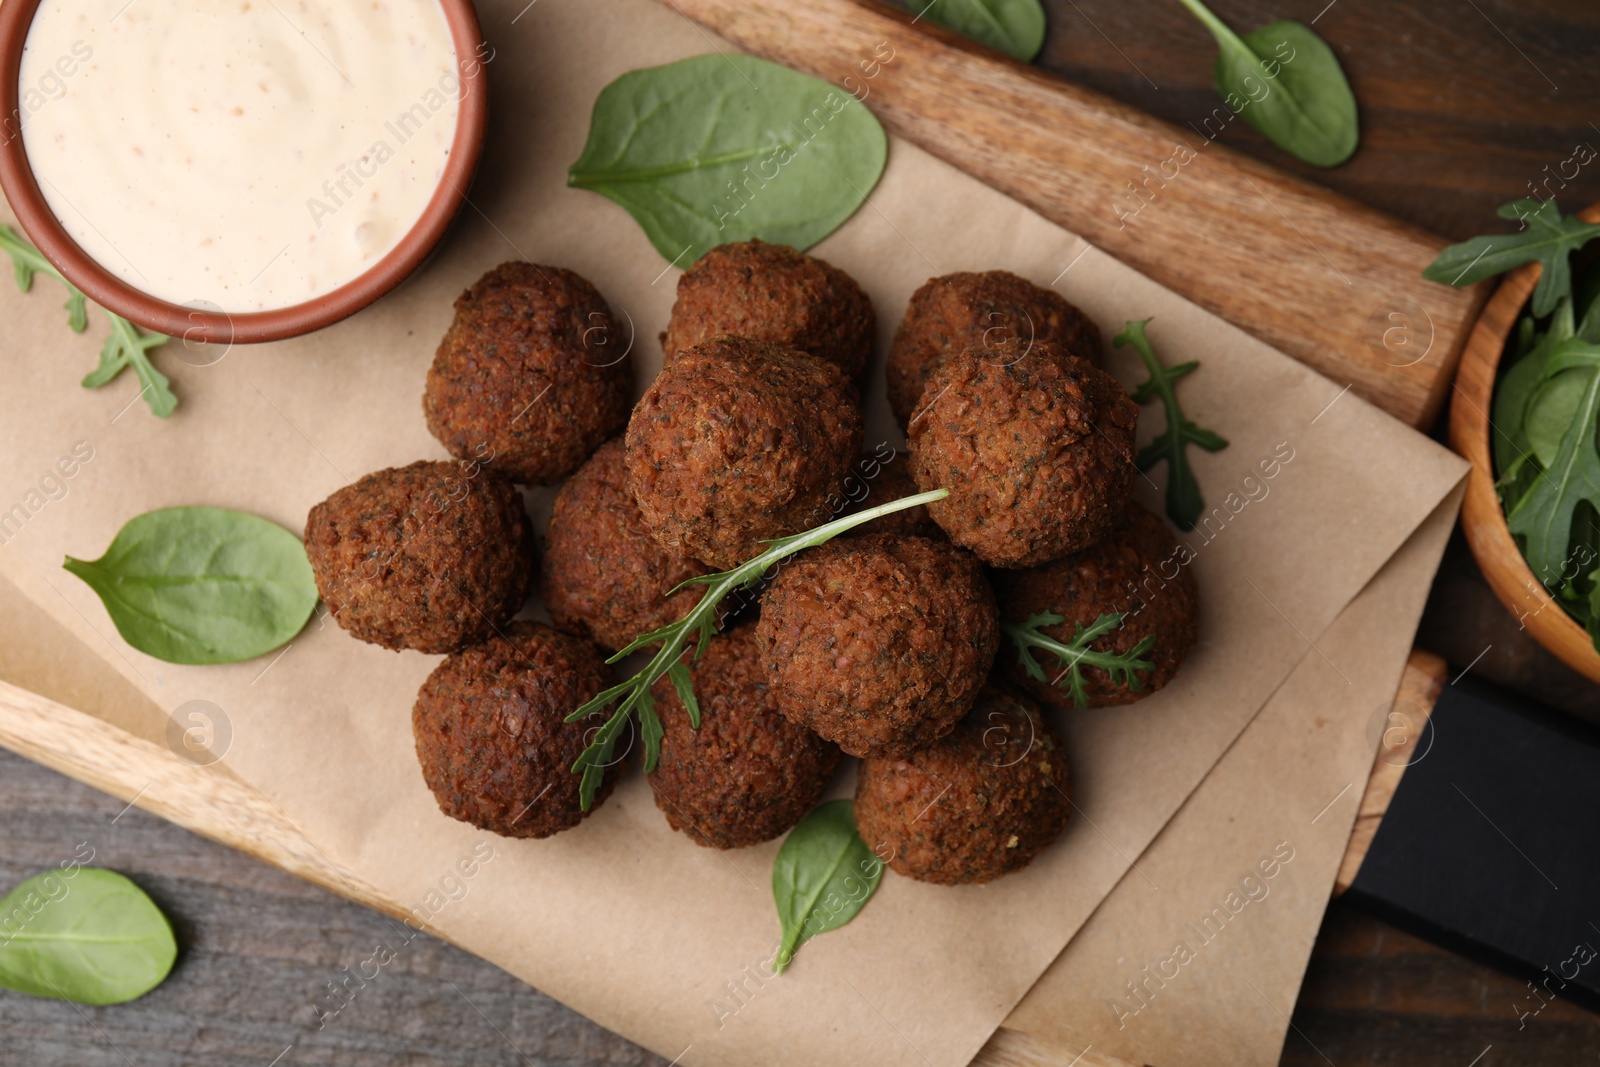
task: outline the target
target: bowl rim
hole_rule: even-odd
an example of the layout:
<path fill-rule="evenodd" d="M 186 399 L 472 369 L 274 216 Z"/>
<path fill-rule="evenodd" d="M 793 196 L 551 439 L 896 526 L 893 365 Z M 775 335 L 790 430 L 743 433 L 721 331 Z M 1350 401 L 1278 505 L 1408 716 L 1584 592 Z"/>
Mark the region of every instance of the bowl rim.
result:
<path fill-rule="evenodd" d="M 1496 490 L 1490 435 L 1492 403 L 1507 340 L 1540 277 L 1542 267 L 1534 262 L 1510 272 L 1485 304 L 1467 340 L 1453 386 L 1449 422 L 1450 446 L 1471 464 L 1461 515 L 1462 531 L 1481 570 L 1500 602 L 1547 650 L 1592 681 L 1600 683 L 1600 656 L 1586 630 L 1562 608 L 1531 570 L 1513 538 Z M 1577 214 L 1583 221 L 1600 222 L 1599 202 Z"/>
<path fill-rule="evenodd" d="M 29 29 L 42 0 L 8 0 L 0 6 L 0 185 L 20 225 L 42 254 L 73 284 L 97 304 L 145 328 L 197 344 L 257 343 L 302 335 L 338 322 L 376 301 L 412 274 L 436 247 L 464 202 L 483 149 L 487 117 L 488 80 L 483 67 L 491 59 L 472 0 L 435 0 L 443 11 L 455 48 L 459 84 L 457 120 L 450 151 L 438 184 L 419 217 L 394 248 L 357 277 L 318 297 L 282 308 L 234 313 L 180 305 L 145 294 L 93 259 L 71 238 L 46 201 L 28 161 L 22 134 L 20 64 Z"/>

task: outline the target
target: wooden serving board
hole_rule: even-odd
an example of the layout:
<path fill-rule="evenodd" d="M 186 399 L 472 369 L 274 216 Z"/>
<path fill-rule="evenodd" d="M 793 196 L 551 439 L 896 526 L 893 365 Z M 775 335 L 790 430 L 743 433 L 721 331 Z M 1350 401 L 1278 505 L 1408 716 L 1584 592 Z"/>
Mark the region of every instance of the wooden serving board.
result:
<path fill-rule="evenodd" d="M 206 768 L 182 760 L 166 748 L 100 719 L 0 680 L 0 746 L 195 832 L 396 918 L 415 921 L 408 908 L 391 899 L 320 852 L 272 801 L 216 763 Z M 1070 1060 L 1082 1067 L 1131 1067 L 1123 1061 L 1086 1050 L 1051 1047 L 1027 1035 L 1001 1027 L 974 1062 L 975 1067 L 1059 1067 Z M 1336 883 L 1336 893 L 1349 887 L 1403 771 L 1405 751 L 1386 749 L 1376 761 Z M 1413 650 L 1396 697 L 1422 709 L 1431 708 L 1445 676 L 1445 662 L 1428 653 Z M 1422 733 L 1418 728 L 1408 734 L 1413 742 Z"/>
<path fill-rule="evenodd" d="M 828 80 L 860 99 L 893 132 L 1025 204 L 1145 274 L 1323 374 L 1414 427 L 1427 427 L 1439 411 L 1468 330 L 1484 297 L 1483 286 L 1457 290 L 1421 279 L 1445 240 L 1213 143 L 1206 134 L 1226 125 L 1220 96 L 1211 126 L 1198 114 L 1191 129 L 1179 128 L 982 47 L 874 0 L 662 0 L 665 4 L 752 52 Z M 1195 156 L 1187 164 L 1175 162 L 1180 145 Z"/>

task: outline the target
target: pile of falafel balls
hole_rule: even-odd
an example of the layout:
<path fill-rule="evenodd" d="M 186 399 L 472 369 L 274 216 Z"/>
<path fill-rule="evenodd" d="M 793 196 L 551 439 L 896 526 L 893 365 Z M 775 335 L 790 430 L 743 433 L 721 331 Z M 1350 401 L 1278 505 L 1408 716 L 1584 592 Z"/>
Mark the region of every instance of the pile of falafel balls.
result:
<path fill-rule="evenodd" d="M 596 724 L 564 720 L 615 679 L 603 655 L 685 615 L 704 590 L 683 580 L 736 566 L 762 552 L 764 543 L 921 490 L 948 489 L 947 499 L 888 515 L 786 561 L 747 604 L 727 604 L 721 632 L 690 670 L 702 717 L 698 730 L 665 677 L 653 693 L 665 732 L 650 786 L 669 824 L 699 844 L 725 850 L 770 840 L 788 831 L 825 796 L 843 753 L 861 758 L 854 810 L 862 839 L 899 874 L 941 884 L 984 882 L 1025 866 L 1063 832 L 1072 807 L 1064 748 L 1039 706 L 1072 707 L 1058 679 L 1034 680 L 1000 646 L 1000 624 L 1047 611 L 1065 620 L 1042 631 L 1064 643 L 1107 611 L 1126 615 L 1095 649 L 1124 654 L 1153 633 L 1152 668 L 1127 683 L 1092 665 L 1080 668 L 1092 705 L 1126 704 L 1168 683 L 1196 638 L 1197 592 L 1188 568 L 1172 566 L 1176 539 L 1161 519 L 1131 501 L 1137 405 L 1101 368 L 1097 327 L 1063 298 L 1004 271 L 937 276 L 914 294 L 887 358 L 888 398 L 910 444 L 904 455 L 884 443 L 863 456 L 861 389 L 873 352 L 876 313 L 863 289 L 842 270 L 786 247 L 753 241 L 713 249 L 682 276 L 663 342 L 664 368 L 635 405 L 632 366 L 604 297 L 572 271 L 518 262 L 497 266 L 462 295 L 426 380 L 425 422 L 456 462 L 422 462 L 369 474 L 311 509 L 304 537 L 322 598 L 346 632 L 386 648 L 448 654 L 419 691 L 412 720 L 423 776 L 445 814 L 505 836 L 545 838 L 583 820 L 575 763 Z M 538 589 L 554 625 L 516 620 L 536 575 L 535 535 L 516 486 L 562 483 L 540 554 Z M 624 755 L 607 769 L 596 808 L 631 761 Z"/>

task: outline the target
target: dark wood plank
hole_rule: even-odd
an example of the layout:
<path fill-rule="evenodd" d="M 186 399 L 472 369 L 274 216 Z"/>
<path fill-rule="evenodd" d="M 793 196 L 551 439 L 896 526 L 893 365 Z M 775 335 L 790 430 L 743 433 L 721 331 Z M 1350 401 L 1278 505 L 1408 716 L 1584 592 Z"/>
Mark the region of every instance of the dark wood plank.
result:
<path fill-rule="evenodd" d="M 0 749 L 0 885 L 8 887 L 69 857 L 82 842 L 95 849 L 94 864 L 121 871 L 142 886 L 172 918 L 180 943 L 179 963 L 167 981 L 146 997 L 127 1005 L 96 1009 L 0 991 L 0 1062 L 45 1067 L 215 1067 L 321 1065 L 332 1067 L 510 1067 L 514 1065 L 658 1065 L 665 1062 L 576 1014 L 480 959 L 426 935 L 415 935 L 379 914 L 205 839 Z M 345 968 L 358 968 L 381 944 L 391 947 L 396 957 L 320 1028 L 314 1002 L 331 1007 L 325 983 L 345 981 Z"/>

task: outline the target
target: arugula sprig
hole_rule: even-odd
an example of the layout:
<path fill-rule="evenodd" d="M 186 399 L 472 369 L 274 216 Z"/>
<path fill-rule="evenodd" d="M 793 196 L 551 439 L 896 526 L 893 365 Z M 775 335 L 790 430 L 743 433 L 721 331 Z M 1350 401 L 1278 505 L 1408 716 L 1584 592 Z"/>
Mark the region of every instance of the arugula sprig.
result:
<path fill-rule="evenodd" d="M 608 659 L 611 664 L 657 643 L 659 647 L 646 666 L 630 678 L 604 690 L 566 717 L 568 722 L 579 721 L 617 704 L 610 717 L 598 729 L 571 769 L 581 775 L 580 806 L 588 811 L 618 742 L 632 715 L 638 713 L 647 771 L 653 771 L 658 761 L 663 728 L 655 709 L 651 688 L 664 675 L 668 677 L 686 708 L 693 728 L 700 727 L 700 710 L 683 655 L 692 634 L 696 642 L 692 658 L 698 660 L 715 634 L 719 603 L 735 589 L 751 590 L 760 584 L 771 567 L 786 558 L 882 516 L 946 498 L 950 491 L 939 489 L 895 500 L 833 521 L 804 532 L 768 542 L 770 547 L 737 568 L 689 579 L 671 591 L 702 584 L 707 589 L 697 604 L 679 621 L 641 635 Z"/>
<path fill-rule="evenodd" d="M 1561 215 L 1554 199 L 1546 201 L 1524 198 L 1503 205 L 1496 213 L 1502 218 L 1522 221 L 1525 227 L 1517 233 L 1480 236 L 1446 247 L 1422 273 L 1425 279 L 1455 286 L 1466 286 L 1531 262 L 1541 263 L 1543 270 L 1532 297 L 1531 309 L 1535 317 L 1542 317 L 1554 310 L 1561 297 L 1572 294 L 1570 254 L 1600 234 L 1600 223 L 1588 223 Z"/>
<path fill-rule="evenodd" d="M 1166 510 L 1170 519 L 1184 531 L 1192 530 L 1205 507 L 1198 482 L 1188 462 L 1186 448 L 1192 444 L 1212 453 L 1228 447 L 1228 441 L 1212 431 L 1201 428 L 1184 416 L 1176 396 L 1175 385 L 1177 380 L 1193 372 L 1200 364 L 1192 360 L 1168 368 L 1156 357 L 1145 332 L 1148 319 L 1127 322 L 1124 330 L 1112 340 L 1115 347 L 1133 346 L 1151 377 L 1134 390 L 1133 399 L 1141 405 L 1159 397 L 1166 415 L 1166 429 L 1139 452 L 1136 462 L 1141 471 L 1147 472 L 1162 461 L 1168 462 L 1168 478 L 1165 499 Z"/>
<path fill-rule="evenodd" d="M 1600 346 L 1572 337 L 1554 347 L 1543 370 L 1550 379 L 1567 371 L 1582 371 L 1576 412 L 1561 436 L 1559 446 L 1550 466 L 1535 478 L 1507 515 L 1510 531 L 1525 538 L 1524 555 L 1540 581 L 1553 589 L 1563 586 L 1574 576 L 1566 574 L 1573 554 L 1570 548 L 1576 508 L 1584 501 L 1600 512 L 1600 455 L 1596 443 L 1596 427 L 1600 420 Z"/>
<path fill-rule="evenodd" d="M 1063 616 L 1049 611 L 1030 615 L 1024 623 L 1002 622 L 1001 629 L 1017 647 L 1019 660 L 1030 679 L 1068 688 L 1076 707 L 1088 707 L 1088 696 L 1082 671 L 1085 666 L 1097 667 L 1107 672 L 1114 684 L 1125 685 L 1135 691 L 1140 690 L 1145 682 L 1141 672 L 1153 671 L 1154 663 L 1144 658 L 1156 644 L 1155 634 L 1148 635 L 1126 653 L 1094 651 L 1092 644 L 1098 638 L 1121 627 L 1127 613 L 1103 613 L 1090 625 L 1075 624 L 1073 637 L 1064 643 L 1042 632 L 1043 628 L 1058 625 L 1066 621 Z M 1060 670 L 1053 683 L 1033 654 L 1036 648 L 1056 656 Z"/>
<path fill-rule="evenodd" d="M 101 350 L 99 366 L 82 380 L 85 388 L 98 388 L 110 382 L 125 368 L 133 369 L 141 385 L 141 394 L 152 411 L 159 417 L 168 418 L 179 403 L 167 377 L 152 365 L 147 352 L 170 339 L 165 335 L 146 331 L 108 310 L 103 309 L 112 329 Z M 88 326 L 86 297 L 59 272 L 44 256 L 6 225 L 0 223 L 0 246 L 13 260 L 15 281 L 22 292 L 30 292 L 35 274 L 43 273 L 58 280 L 69 292 L 64 306 L 68 313 L 68 326 L 76 333 L 82 333 Z"/>

